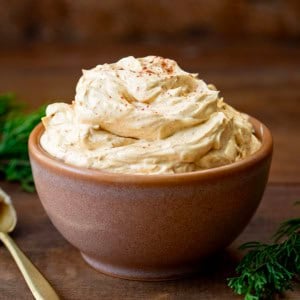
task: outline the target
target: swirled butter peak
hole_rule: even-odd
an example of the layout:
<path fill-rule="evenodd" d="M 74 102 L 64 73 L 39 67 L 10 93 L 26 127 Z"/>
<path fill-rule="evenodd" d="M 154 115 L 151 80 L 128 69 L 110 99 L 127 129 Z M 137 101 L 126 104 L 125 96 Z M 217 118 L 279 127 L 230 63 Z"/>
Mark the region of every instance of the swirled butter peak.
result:
<path fill-rule="evenodd" d="M 43 121 L 45 131 L 41 138 L 41 145 L 49 154 L 72 165 L 94 168 L 113 172 L 143 174 L 156 174 L 188 172 L 221 166 L 240 160 L 256 152 L 261 144 L 254 134 L 254 130 L 246 115 L 237 111 L 223 101 L 218 92 L 212 85 L 208 85 L 196 75 L 183 71 L 174 60 L 153 56 L 149 56 L 142 58 L 126 57 L 115 63 L 99 65 L 92 69 L 84 71 L 77 85 L 75 100 L 72 104 L 55 103 L 48 106 Z"/>

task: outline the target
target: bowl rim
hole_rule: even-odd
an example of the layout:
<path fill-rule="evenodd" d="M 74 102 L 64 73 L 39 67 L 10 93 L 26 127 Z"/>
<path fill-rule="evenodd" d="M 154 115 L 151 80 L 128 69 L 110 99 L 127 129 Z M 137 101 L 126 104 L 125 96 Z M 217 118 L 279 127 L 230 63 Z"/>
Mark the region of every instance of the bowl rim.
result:
<path fill-rule="evenodd" d="M 259 150 L 251 155 L 241 160 L 226 165 L 208 169 L 190 172 L 170 174 L 137 174 L 112 172 L 89 168 L 76 166 L 68 164 L 63 161 L 52 156 L 43 149 L 40 143 L 40 138 L 45 129 L 41 121 L 32 131 L 29 138 L 28 144 L 30 160 L 36 160 L 46 168 L 51 169 L 55 172 L 59 171 L 71 177 L 79 177 L 82 179 L 94 182 L 116 183 L 118 182 L 136 184 L 134 185 L 147 184 L 157 184 L 161 185 L 167 183 L 181 183 L 198 181 L 205 181 L 209 179 L 221 178 L 235 174 L 246 169 L 250 169 L 266 159 L 271 158 L 273 150 L 273 139 L 270 130 L 260 121 L 253 117 L 249 116 L 249 119 L 253 126 L 257 137 L 258 137 L 262 144 Z"/>

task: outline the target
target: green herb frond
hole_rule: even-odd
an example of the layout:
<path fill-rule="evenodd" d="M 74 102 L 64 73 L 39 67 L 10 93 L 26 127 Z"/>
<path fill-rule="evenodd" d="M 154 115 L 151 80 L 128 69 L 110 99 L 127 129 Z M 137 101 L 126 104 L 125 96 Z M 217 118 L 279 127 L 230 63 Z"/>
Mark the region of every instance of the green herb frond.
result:
<path fill-rule="evenodd" d="M 0 176 L 7 180 L 20 182 L 23 189 L 27 191 L 34 191 L 34 186 L 31 169 L 29 161 L 27 144 L 30 133 L 34 127 L 38 124 L 45 111 L 45 106 L 32 113 L 26 114 L 22 112 L 23 105 L 18 103 L 14 94 L 8 93 L 6 94 L 0 95 Z"/>
<path fill-rule="evenodd" d="M 228 284 L 237 294 L 246 296 L 243 299 L 249 300 L 271 299 L 277 294 L 281 294 L 288 290 L 292 290 L 294 282 L 297 280 L 300 274 L 300 217 L 283 222 L 274 236 L 275 240 L 274 244 L 265 244 L 257 242 L 251 242 L 243 244 L 240 249 L 248 251 L 235 270 L 239 276 L 228 279 Z"/>
<path fill-rule="evenodd" d="M 300 230 L 300 218 L 292 218 L 282 223 L 279 228 L 277 232 L 275 233 L 274 238 L 275 242 L 277 242 L 282 239 L 293 234 L 295 232 L 299 232 Z"/>

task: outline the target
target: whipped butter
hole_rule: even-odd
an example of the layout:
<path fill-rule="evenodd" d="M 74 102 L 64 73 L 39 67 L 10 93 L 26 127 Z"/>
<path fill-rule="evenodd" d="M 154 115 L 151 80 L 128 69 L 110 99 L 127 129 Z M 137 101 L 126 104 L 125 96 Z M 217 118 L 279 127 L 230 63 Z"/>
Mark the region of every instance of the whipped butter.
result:
<path fill-rule="evenodd" d="M 113 172 L 143 174 L 158 174 L 188 172 L 217 167 L 241 160 L 257 151 L 261 144 L 254 134 L 254 130 L 246 115 L 237 111 L 223 101 L 218 92 L 213 86 L 208 85 L 196 75 L 183 71 L 175 61 L 156 56 L 150 56 L 142 58 L 126 57 L 113 64 L 99 65 L 92 69 L 84 71 L 77 85 L 75 100 L 72 104 L 54 103 L 47 107 L 46 116 L 42 119 L 45 129 L 40 141 L 43 148 L 51 155 L 69 164 Z"/>

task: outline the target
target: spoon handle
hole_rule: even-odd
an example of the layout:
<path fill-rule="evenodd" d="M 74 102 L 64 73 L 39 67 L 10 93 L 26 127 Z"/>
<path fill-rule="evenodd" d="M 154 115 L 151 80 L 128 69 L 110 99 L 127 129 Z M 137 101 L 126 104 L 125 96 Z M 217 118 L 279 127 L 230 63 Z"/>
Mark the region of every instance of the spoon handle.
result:
<path fill-rule="evenodd" d="M 4 244 L 10 252 L 19 268 L 25 280 L 33 295 L 36 300 L 58 300 L 59 298 L 58 296 L 47 280 L 43 276 L 39 271 L 30 261 L 20 249 L 9 235 L 5 233 L 0 232 L 0 238 Z"/>

